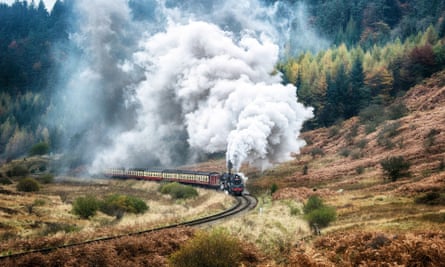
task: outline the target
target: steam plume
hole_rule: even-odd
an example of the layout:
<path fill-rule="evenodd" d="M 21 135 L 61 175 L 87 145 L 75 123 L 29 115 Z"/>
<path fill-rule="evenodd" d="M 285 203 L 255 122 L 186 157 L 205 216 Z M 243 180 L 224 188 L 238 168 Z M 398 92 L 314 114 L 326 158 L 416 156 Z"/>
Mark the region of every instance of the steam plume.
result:
<path fill-rule="evenodd" d="M 282 78 L 274 72 L 274 67 L 285 46 L 289 51 L 289 43 L 304 44 L 300 42 L 289 42 L 290 28 L 298 21 L 291 16 L 283 18 L 284 3 L 278 1 L 273 5 L 267 6 L 256 0 L 244 1 L 163 1 L 147 0 L 135 1 L 117 0 L 112 2 L 101 0 L 91 2 L 80 0 L 77 5 L 81 15 L 79 31 L 71 35 L 78 47 L 78 53 L 72 53 L 61 82 L 62 91 L 54 108 L 54 121 L 63 122 L 74 132 L 82 132 L 78 148 L 92 159 L 92 168 L 98 170 L 111 166 L 171 166 L 199 159 L 210 153 L 226 152 L 227 160 L 232 160 L 237 171 L 244 161 L 265 168 L 272 164 L 289 158 L 291 152 L 298 152 L 303 142 L 297 138 L 303 122 L 312 116 L 312 110 L 297 103 L 295 86 L 281 84 Z M 67 117 L 74 118 L 71 123 L 67 123 Z"/>

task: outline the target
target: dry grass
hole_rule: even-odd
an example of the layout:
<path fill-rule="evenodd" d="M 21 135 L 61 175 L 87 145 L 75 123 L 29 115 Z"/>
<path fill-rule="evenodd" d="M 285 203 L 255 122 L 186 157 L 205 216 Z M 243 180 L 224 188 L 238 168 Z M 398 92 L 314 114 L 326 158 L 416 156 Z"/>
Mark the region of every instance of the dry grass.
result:
<path fill-rule="evenodd" d="M 311 233 L 310 232 L 307 222 L 303 220 L 301 214 L 302 204 L 296 201 L 291 200 L 275 201 L 269 196 L 264 196 L 259 198 L 259 203 L 255 210 L 244 216 L 235 218 L 220 225 L 226 228 L 234 235 L 238 237 L 242 240 L 246 240 L 253 243 L 276 262 L 285 262 L 286 258 L 286 253 L 290 251 L 291 247 L 301 239 Z M 298 210 L 298 214 L 292 215 L 292 210 Z"/>
<path fill-rule="evenodd" d="M 0 237 L 2 241 L 0 251 L 19 251 L 25 247 L 33 246 L 33 242 L 39 246 L 43 240 L 47 240 L 45 246 L 51 243 L 70 243 L 93 238 L 108 236 L 148 229 L 159 226 L 183 221 L 216 213 L 233 205 L 234 201 L 231 197 L 213 190 L 198 189 L 199 196 L 193 199 L 176 201 L 158 192 L 159 183 L 132 180 L 80 179 L 69 177 L 58 177 L 57 182 L 44 185 L 41 191 L 36 193 L 21 193 L 16 191 L 15 184 L 1 186 L 3 192 L 0 196 Z M 149 210 L 143 214 L 127 214 L 120 220 L 99 212 L 98 214 L 89 220 L 83 220 L 71 213 L 71 204 L 77 197 L 91 194 L 99 198 L 113 193 L 133 195 L 140 198 L 148 204 Z"/>

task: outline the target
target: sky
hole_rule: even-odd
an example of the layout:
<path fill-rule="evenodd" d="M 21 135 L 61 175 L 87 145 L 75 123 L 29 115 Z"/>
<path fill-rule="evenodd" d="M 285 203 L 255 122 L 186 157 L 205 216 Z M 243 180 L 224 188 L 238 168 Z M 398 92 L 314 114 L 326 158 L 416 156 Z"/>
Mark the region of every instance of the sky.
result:
<path fill-rule="evenodd" d="M 53 6 L 56 1 L 57 0 L 43 0 L 48 11 L 52 11 L 51 10 Z M 0 0 L 0 3 L 6 3 L 11 4 L 15 2 L 17 0 Z M 34 0 L 37 5 L 40 1 L 41 0 L 39 0 Z M 32 0 L 28 0 L 29 4 L 31 1 Z M 22 1 L 24 0 L 19 0 Z"/>

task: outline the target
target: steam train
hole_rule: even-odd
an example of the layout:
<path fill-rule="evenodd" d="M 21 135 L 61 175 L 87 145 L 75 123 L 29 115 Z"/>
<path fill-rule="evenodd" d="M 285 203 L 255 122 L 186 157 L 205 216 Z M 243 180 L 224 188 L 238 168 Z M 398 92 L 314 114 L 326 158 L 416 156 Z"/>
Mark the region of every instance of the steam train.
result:
<path fill-rule="evenodd" d="M 128 169 L 122 168 L 112 168 L 105 171 L 105 176 L 114 178 L 129 179 L 138 179 L 154 181 L 178 182 L 184 184 L 197 185 L 224 190 L 233 195 L 242 195 L 244 188 L 244 183 L 241 176 L 230 172 L 221 174 L 216 172 L 203 172 L 183 170 L 167 169 L 148 169 L 132 168 Z"/>

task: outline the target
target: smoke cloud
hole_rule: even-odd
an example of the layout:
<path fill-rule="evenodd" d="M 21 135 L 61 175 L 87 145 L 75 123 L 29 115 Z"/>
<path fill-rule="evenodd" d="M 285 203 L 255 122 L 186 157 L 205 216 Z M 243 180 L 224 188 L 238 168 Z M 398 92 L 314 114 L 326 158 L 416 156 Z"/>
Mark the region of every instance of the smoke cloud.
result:
<path fill-rule="evenodd" d="M 80 151 L 91 164 L 94 171 L 113 166 L 135 167 L 140 166 L 172 166 L 202 159 L 208 154 L 225 152 L 227 159 L 232 161 L 237 171 L 245 161 L 262 168 L 289 158 L 292 152 L 298 152 L 304 142 L 298 139 L 303 122 L 312 117 L 312 110 L 296 102 L 296 88 L 292 85 L 283 85 L 280 74 L 274 71 L 275 65 L 284 52 L 301 51 L 308 42 L 298 42 L 291 40 L 300 38 L 298 32 L 290 39 L 296 26 L 300 25 L 301 35 L 316 39 L 315 35 L 299 23 L 304 12 L 300 7 L 291 7 L 280 1 L 268 6 L 256 0 L 244 1 L 165 1 L 145 0 L 137 1 L 117 0 L 112 2 L 101 0 L 91 2 L 81 0 L 76 2 L 77 14 L 75 18 L 77 31 L 71 34 L 71 39 L 76 45 L 76 49 L 70 52 L 65 69 L 61 70 L 60 89 L 55 98 L 51 120 L 54 125 L 63 126 L 71 135 L 71 148 Z"/>

